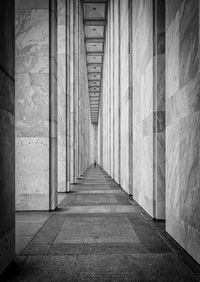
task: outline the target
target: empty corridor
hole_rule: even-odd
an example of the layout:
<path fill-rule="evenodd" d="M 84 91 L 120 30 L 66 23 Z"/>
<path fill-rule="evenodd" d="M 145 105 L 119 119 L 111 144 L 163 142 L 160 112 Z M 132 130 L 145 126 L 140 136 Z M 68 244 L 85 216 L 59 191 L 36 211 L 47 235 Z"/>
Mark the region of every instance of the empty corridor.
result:
<path fill-rule="evenodd" d="M 44 212 L 20 212 L 16 214 L 17 246 L 17 254 L 16 263 L 9 268 L 4 275 L 4 281 L 130 281 L 200 281 L 200 272 L 197 264 L 164 232 L 164 222 L 153 222 L 147 214 L 133 202 L 129 198 L 110 177 L 101 169 L 91 167 L 79 180 L 78 184 L 74 185 L 70 194 L 60 194 L 61 201 L 58 209 L 52 213 Z"/>

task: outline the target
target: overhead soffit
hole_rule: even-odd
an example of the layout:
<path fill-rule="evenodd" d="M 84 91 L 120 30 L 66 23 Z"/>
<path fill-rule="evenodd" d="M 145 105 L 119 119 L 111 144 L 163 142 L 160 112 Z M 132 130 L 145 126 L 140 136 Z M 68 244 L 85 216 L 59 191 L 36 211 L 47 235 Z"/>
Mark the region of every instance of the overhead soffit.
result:
<path fill-rule="evenodd" d="M 87 60 L 88 82 L 89 89 L 90 107 L 92 123 L 97 123 L 98 121 L 99 103 L 101 90 L 102 72 L 102 67 L 104 52 L 104 44 L 105 36 L 106 20 L 107 0 L 82 0 L 83 4 L 84 18 L 85 40 L 86 44 Z"/>

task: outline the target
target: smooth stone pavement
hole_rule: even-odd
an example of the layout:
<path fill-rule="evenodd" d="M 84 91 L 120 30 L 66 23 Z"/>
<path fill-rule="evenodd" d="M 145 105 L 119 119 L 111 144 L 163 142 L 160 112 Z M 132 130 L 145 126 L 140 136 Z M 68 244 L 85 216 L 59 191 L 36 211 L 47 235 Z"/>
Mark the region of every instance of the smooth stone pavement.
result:
<path fill-rule="evenodd" d="M 79 179 L 78 184 L 74 185 L 70 194 L 59 194 L 59 207 L 54 213 L 17 213 L 16 218 L 16 261 L 5 273 L 0 281 L 118 281 L 189 281 L 200 281 L 200 267 L 164 230 L 164 222 L 154 222 L 137 204 L 130 200 L 124 191 L 101 169 L 92 167 Z"/>

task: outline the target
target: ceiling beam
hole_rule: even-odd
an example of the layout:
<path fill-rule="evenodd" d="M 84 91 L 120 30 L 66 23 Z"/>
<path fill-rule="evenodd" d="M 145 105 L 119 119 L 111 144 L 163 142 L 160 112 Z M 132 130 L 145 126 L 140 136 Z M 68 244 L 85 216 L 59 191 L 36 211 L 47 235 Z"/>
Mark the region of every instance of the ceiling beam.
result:
<path fill-rule="evenodd" d="M 82 0 L 83 3 L 107 3 L 107 0 Z"/>
<path fill-rule="evenodd" d="M 89 86 L 89 92 L 90 94 L 94 94 L 97 95 L 95 94 L 100 93 L 101 89 L 101 87 L 97 86 Z M 96 90 L 93 89 L 96 88 Z M 98 91 L 98 89 L 99 89 L 99 90 Z"/>
<path fill-rule="evenodd" d="M 105 26 L 106 25 L 106 21 L 104 20 L 94 20 L 96 19 L 93 20 L 85 19 L 83 23 L 84 23 L 84 26 Z"/>
<path fill-rule="evenodd" d="M 86 52 L 87 56 L 103 56 L 104 54 L 104 52 L 87 52 L 87 54 Z"/>
<path fill-rule="evenodd" d="M 87 80 L 90 81 L 88 82 L 93 81 L 97 78 L 91 78 Z"/>
<path fill-rule="evenodd" d="M 102 72 L 88 72 L 88 75 L 91 75 L 89 76 L 94 75 L 102 75 Z"/>
<path fill-rule="evenodd" d="M 87 63 L 87 66 L 91 66 L 98 67 L 103 65 L 103 63 Z"/>
<path fill-rule="evenodd" d="M 88 43 L 104 43 L 104 38 L 98 38 L 100 37 L 94 38 L 87 38 L 86 36 L 85 41 Z"/>

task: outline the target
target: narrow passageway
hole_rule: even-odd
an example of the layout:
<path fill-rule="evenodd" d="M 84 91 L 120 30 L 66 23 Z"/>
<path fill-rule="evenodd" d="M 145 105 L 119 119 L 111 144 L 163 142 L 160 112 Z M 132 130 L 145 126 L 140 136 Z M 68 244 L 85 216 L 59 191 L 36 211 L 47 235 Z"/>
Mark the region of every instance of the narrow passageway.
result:
<path fill-rule="evenodd" d="M 7 271 L 5 281 L 124 281 L 198 281 L 195 276 L 199 270 L 190 260 L 182 262 L 186 258 L 180 251 L 179 247 L 164 235 L 164 223 L 154 223 L 143 210 L 136 206 L 119 186 L 99 167 L 90 167 L 88 171 L 80 178 L 78 184 L 74 185 L 72 192 L 66 195 L 55 212 L 51 213 L 17 213 L 17 227 L 18 255 L 16 260 L 15 271 L 11 277 L 11 271 Z M 21 241 L 25 242 L 29 237 L 30 242 L 23 248 L 19 246 L 20 233 L 29 236 Z"/>

